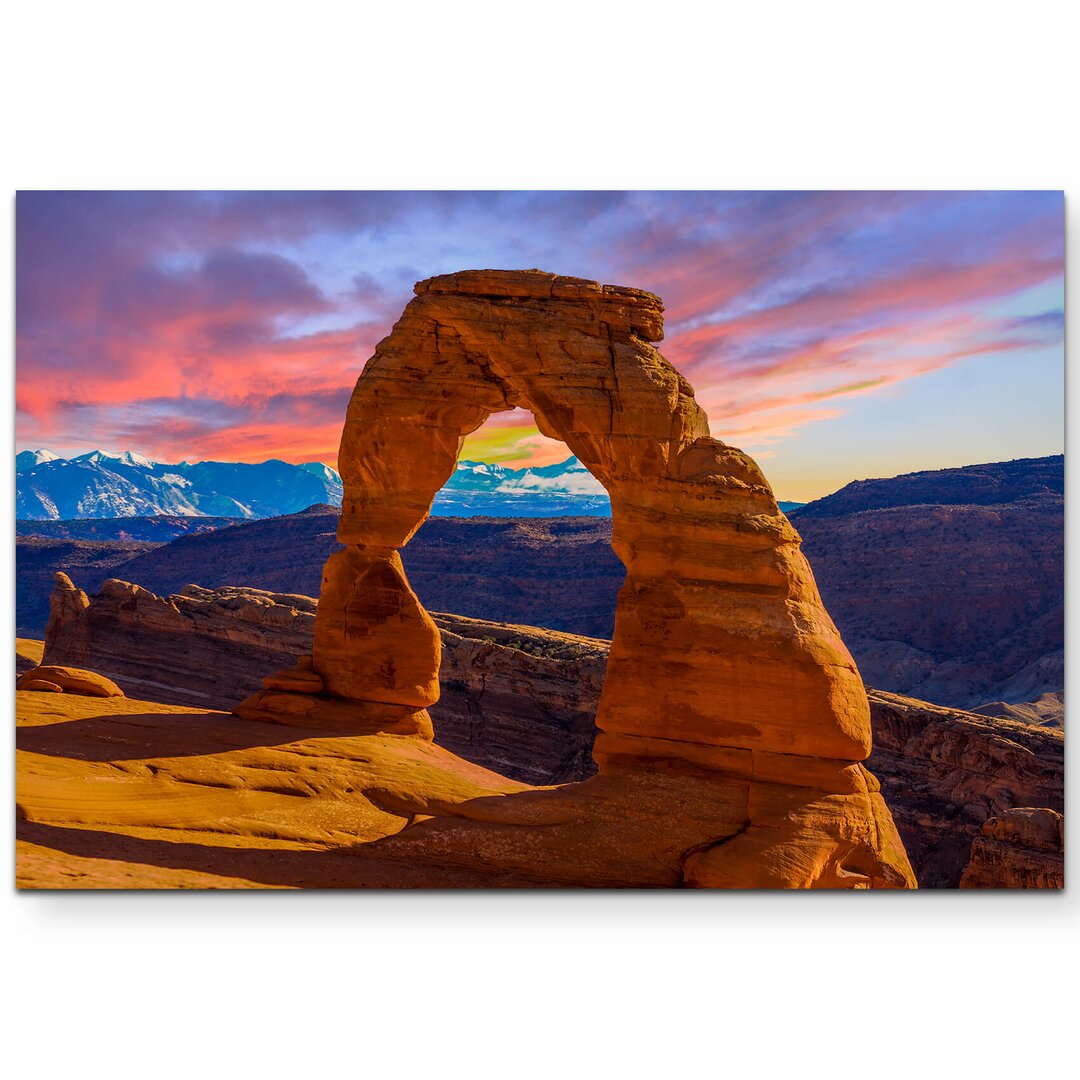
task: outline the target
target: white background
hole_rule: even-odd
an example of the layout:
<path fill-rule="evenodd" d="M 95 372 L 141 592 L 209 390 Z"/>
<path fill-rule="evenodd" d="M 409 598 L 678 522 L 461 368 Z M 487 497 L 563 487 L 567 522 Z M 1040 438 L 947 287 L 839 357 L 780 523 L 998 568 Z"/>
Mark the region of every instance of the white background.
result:
<path fill-rule="evenodd" d="M 1063 3 L 680 3 L 382 3 L 35 3 L 5 13 L 2 48 L 4 249 L 13 251 L 12 191 L 34 187 L 199 188 L 529 187 L 534 188 L 1064 188 L 1072 197 L 1080 186 L 1076 6 Z M 770 895 L 748 894 L 3 894 L 3 1056 L 19 1077 L 87 1076 L 450 1075 L 1057 1076 L 1068 1068 L 1075 1013 L 1078 905 L 1076 887 L 1063 894 Z M 11 257 L 0 260 L 6 388 L 13 388 Z M 12 868 L 11 767 L 4 770 L 2 842 Z M 5 514 L 13 504 L 11 461 L 0 472 Z M 11 521 L 1 537 L 13 581 Z M 11 403 L 2 418 L 13 443 Z"/>

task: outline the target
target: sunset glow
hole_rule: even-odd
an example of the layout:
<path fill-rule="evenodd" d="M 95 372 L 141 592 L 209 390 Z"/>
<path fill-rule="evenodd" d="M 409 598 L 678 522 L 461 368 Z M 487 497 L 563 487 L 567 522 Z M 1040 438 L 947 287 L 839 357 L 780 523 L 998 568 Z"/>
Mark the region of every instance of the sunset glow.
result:
<path fill-rule="evenodd" d="M 461 269 L 533 267 L 652 290 L 666 301 L 664 354 L 692 383 L 717 435 L 760 457 L 780 498 L 811 499 L 858 477 L 1061 452 L 1063 445 L 1063 197 L 1053 192 L 585 193 L 47 193 L 23 192 L 17 198 L 17 444 L 72 455 L 94 448 L 137 451 L 158 460 L 323 461 L 334 465 L 348 396 L 367 358 L 401 313 L 417 279 Z M 495 416 L 466 443 L 465 456 L 516 465 L 561 461 L 567 449 L 539 435 L 528 412 Z"/>

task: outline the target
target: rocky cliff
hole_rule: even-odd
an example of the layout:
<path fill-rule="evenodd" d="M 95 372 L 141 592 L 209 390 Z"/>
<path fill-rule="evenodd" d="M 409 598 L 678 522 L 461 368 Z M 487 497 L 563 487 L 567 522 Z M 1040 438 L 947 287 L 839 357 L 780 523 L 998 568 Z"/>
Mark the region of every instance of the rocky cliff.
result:
<path fill-rule="evenodd" d="M 440 630 L 442 649 L 440 672 L 441 696 L 430 712 L 441 743 L 461 756 L 507 776 L 535 784 L 562 783 L 584 779 L 597 771 L 591 752 L 596 735 L 595 716 L 604 678 L 608 641 L 433 612 L 433 619 Z"/>
<path fill-rule="evenodd" d="M 1023 807 L 1007 810 L 986 822 L 972 846 L 971 858 L 960 882 L 960 888 L 992 889 L 1064 889 L 1064 820 L 1062 814 L 1049 808 Z"/>
<path fill-rule="evenodd" d="M 50 600 L 50 618 L 46 633 L 45 662 L 91 667 L 116 679 L 130 696 L 210 708 L 231 706 L 241 695 L 261 686 L 261 677 L 275 666 L 285 666 L 310 647 L 315 601 L 308 597 L 226 587 L 211 591 L 192 584 L 170 597 L 161 597 L 139 586 L 115 579 L 107 580 L 92 600 L 59 571 Z"/>
<path fill-rule="evenodd" d="M 235 588 L 208 590 L 194 586 L 166 599 L 117 581 L 90 599 L 58 575 L 46 654 L 47 661 L 93 667 L 114 678 L 129 694 L 171 703 L 226 708 L 260 688 L 263 676 L 310 651 L 316 602 L 310 598 Z M 1064 744 L 1061 733 L 942 707 L 870 689 L 869 698 L 874 740 L 871 763 L 922 886 L 956 888 L 968 863 L 972 845 L 987 821 L 1017 806 L 1063 808 Z M 430 710 L 440 744 L 471 761 L 526 783 L 560 783 L 583 779 L 595 773 L 591 752 L 609 642 L 536 629 L 435 613 L 442 639 L 441 698 Z"/>
<path fill-rule="evenodd" d="M 967 709 L 993 702 L 1024 703 L 1064 689 L 1064 459 L 1060 456 L 911 474 L 890 479 L 858 482 L 792 513 L 826 603 L 856 657 L 864 678 L 877 687 Z"/>
<path fill-rule="evenodd" d="M 874 732 L 874 750 L 869 761 L 879 779 L 922 887 L 957 887 L 971 855 L 972 845 L 989 819 L 1019 807 L 1048 807 L 1064 812 L 1064 742 L 1062 732 L 946 708 L 881 691 L 869 690 Z"/>

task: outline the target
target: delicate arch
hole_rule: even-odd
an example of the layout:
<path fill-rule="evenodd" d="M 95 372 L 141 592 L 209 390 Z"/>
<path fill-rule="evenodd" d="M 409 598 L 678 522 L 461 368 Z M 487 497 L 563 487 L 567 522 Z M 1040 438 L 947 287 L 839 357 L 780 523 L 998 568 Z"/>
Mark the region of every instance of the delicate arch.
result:
<path fill-rule="evenodd" d="M 717 768 L 744 767 L 746 752 L 860 761 L 869 753 L 870 726 L 866 699 L 856 667 L 824 609 L 795 531 L 780 511 L 761 472 L 751 458 L 713 438 L 691 388 L 652 344 L 662 339 L 662 303 L 649 293 L 535 271 L 469 271 L 422 281 L 403 315 L 366 365 L 350 400 L 339 461 L 345 489 L 338 538 L 346 546 L 326 564 L 315 632 L 314 667 L 332 698 L 398 718 L 398 730 L 428 731 L 424 709 L 438 698 L 439 635 L 407 582 L 398 553 L 419 527 L 455 466 L 463 439 L 493 413 L 520 405 L 532 409 L 542 432 L 565 443 L 611 494 L 615 550 L 627 567 L 597 725 L 602 730 L 594 752 L 602 771 L 673 758 Z"/>

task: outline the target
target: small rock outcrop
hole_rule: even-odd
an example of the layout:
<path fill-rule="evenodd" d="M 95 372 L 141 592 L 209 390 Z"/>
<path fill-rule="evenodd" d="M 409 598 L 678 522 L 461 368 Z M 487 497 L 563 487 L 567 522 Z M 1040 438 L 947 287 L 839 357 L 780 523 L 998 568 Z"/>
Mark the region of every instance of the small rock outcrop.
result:
<path fill-rule="evenodd" d="M 63 687 L 56 683 L 43 678 L 28 677 L 19 680 L 17 686 L 19 690 L 55 693 L 63 693 Z"/>
<path fill-rule="evenodd" d="M 960 882 L 960 888 L 989 889 L 1059 889 L 1064 888 L 1064 821 L 1061 813 L 1049 808 L 1024 807 L 1011 809 L 987 821 L 972 846 L 971 858 Z"/>
<path fill-rule="evenodd" d="M 123 690 L 112 680 L 94 671 L 74 667 L 49 664 L 43 664 L 27 672 L 18 679 L 16 685 L 16 690 L 33 690 L 55 692 L 66 692 L 78 695 L 97 697 L 125 697 Z"/>

